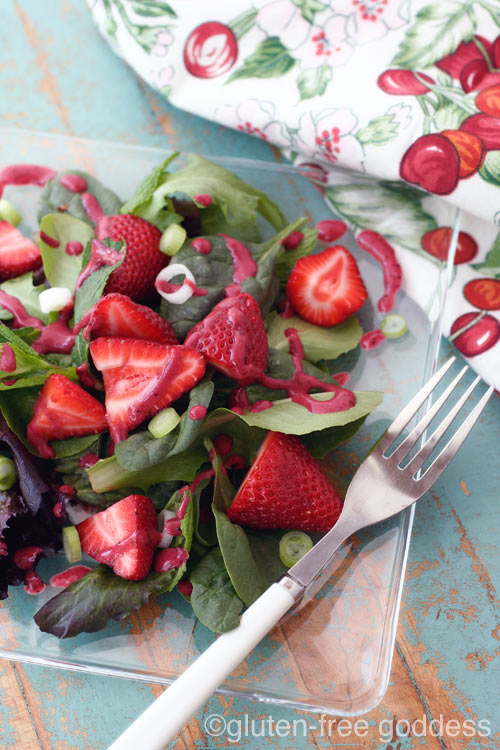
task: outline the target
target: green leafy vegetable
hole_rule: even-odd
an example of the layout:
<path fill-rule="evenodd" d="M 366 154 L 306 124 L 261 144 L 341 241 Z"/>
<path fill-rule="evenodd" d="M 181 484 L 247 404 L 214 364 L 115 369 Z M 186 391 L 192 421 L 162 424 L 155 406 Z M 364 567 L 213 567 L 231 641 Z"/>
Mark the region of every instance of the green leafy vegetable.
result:
<path fill-rule="evenodd" d="M 4 292 L 17 298 L 21 303 L 29 315 L 37 318 L 44 323 L 48 323 L 48 315 L 42 313 L 39 303 L 39 294 L 47 288 L 43 284 L 36 287 L 33 283 L 33 273 L 31 272 L 3 282 L 0 287 Z M 9 320 L 13 317 L 11 313 L 4 309 L 0 309 L 2 320 Z"/>
<path fill-rule="evenodd" d="M 119 577 L 107 566 L 101 565 L 48 601 L 35 615 L 34 620 L 43 632 L 48 632 L 60 638 L 72 637 L 84 632 L 95 632 L 102 629 L 110 618 L 121 619 L 147 602 L 150 595 L 171 591 L 182 577 L 185 570 L 185 562 L 181 567 L 172 569 L 164 573 L 150 572 L 143 581 L 130 581 Z M 193 505 L 191 501 L 187 507 L 185 515 L 181 522 L 181 535 L 175 536 L 171 546 L 181 546 L 189 551 L 193 533 Z M 177 492 L 166 506 L 176 511 L 180 504 L 180 497 Z"/>
<path fill-rule="evenodd" d="M 343 411 L 328 413 L 313 414 L 304 407 L 287 399 L 279 400 L 274 402 L 272 408 L 256 413 L 246 411 L 240 418 L 248 424 L 270 430 L 291 434 L 301 435 L 331 427 L 343 426 L 372 412 L 382 401 L 382 393 L 374 391 L 356 392 L 356 404 L 350 409 Z M 313 394 L 313 398 L 319 401 L 329 400 L 332 396 L 330 392 Z"/>
<path fill-rule="evenodd" d="M 81 194 L 73 192 L 62 186 L 59 179 L 66 174 L 74 174 L 84 178 L 87 184 L 87 191 L 96 198 L 105 214 L 112 215 L 118 213 L 122 202 L 116 194 L 94 177 L 80 170 L 67 170 L 57 175 L 53 180 L 49 180 L 40 193 L 38 205 L 38 218 L 39 222 L 47 214 L 53 214 L 62 210 L 66 213 L 76 218 L 91 224 L 88 216 L 82 204 Z"/>
<path fill-rule="evenodd" d="M 330 453 L 337 447 L 346 442 L 354 436 L 362 426 L 366 420 L 367 415 L 347 423 L 346 425 L 327 428 L 309 433 L 301 436 L 301 441 L 313 456 L 318 459 L 323 458 Z"/>
<path fill-rule="evenodd" d="M 67 242 L 78 241 L 85 247 L 94 234 L 93 228 L 85 221 L 77 219 L 70 215 L 62 213 L 44 215 L 40 225 L 41 231 L 59 243 L 57 247 L 50 246 L 41 237 L 40 247 L 45 275 L 52 287 L 65 287 L 73 290 L 82 268 L 82 255 L 70 255 L 65 250 Z"/>
<path fill-rule="evenodd" d="M 122 254 L 121 260 L 110 266 L 104 265 L 91 273 L 78 288 L 75 293 L 74 314 L 75 323 L 80 321 L 83 316 L 99 301 L 102 296 L 107 281 L 112 272 L 121 265 L 125 257 L 124 243 L 120 243 L 110 242 L 110 246 Z M 85 265 L 88 257 L 88 249 L 81 263 Z"/>
<path fill-rule="evenodd" d="M 2 323 L 0 323 L 0 347 L 7 343 L 14 353 L 16 361 L 16 368 L 12 371 L 0 371 L 0 391 L 5 390 L 13 391 L 43 384 L 49 375 L 57 372 L 64 374 L 72 379 L 76 379 L 76 374 L 74 368 L 62 368 L 53 364 L 33 350 L 25 340 Z M 9 381 L 16 379 L 11 385 L 6 385 L 4 381 Z"/>
<path fill-rule="evenodd" d="M 226 569 L 222 555 L 219 548 L 215 547 L 206 553 L 190 574 L 190 581 L 193 587 L 190 599 L 194 614 L 206 627 L 217 633 L 223 633 L 233 629 L 239 624 L 240 614 L 243 608 L 243 603 L 236 594 Z"/>
<path fill-rule="evenodd" d="M 137 433 L 118 443 L 115 448 L 115 455 L 119 463 L 125 470 L 133 472 L 144 470 L 183 452 L 189 449 L 198 435 L 203 421 L 190 419 L 189 413 L 192 407 L 200 405 L 207 408 L 210 402 L 215 387 L 211 381 L 206 381 L 198 384 L 191 389 L 188 407 L 182 416 L 178 428 L 161 438 L 154 438 L 148 430 Z"/>
<path fill-rule="evenodd" d="M 342 323 L 332 328 L 321 327 L 307 322 L 298 317 L 284 318 L 275 313 L 268 327 L 268 338 L 270 347 L 285 352 L 289 352 L 289 343 L 284 331 L 288 328 L 294 328 L 298 331 L 299 337 L 304 348 L 305 358 L 309 361 L 314 363 L 322 359 L 334 359 L 356 347 L 360 341 L 363 331 L 356 317 L 351 317 Z"/>
<path fill-rule="evenodd" d="M 138 213 L 145 208 L 147 203 L 153 198 L 155 192 L 162 184 L 166 177 L 166 170 L 169 165 L 179 154 L 175 152 L 156 167 L 144 178 L 132 196 L 120 209 L 120 213 L 125 214 L 131 214 Z"/>
<path fill-rule="evenodd" d="M 225 232 L 242 240 L 258 242 L 260 238 L 257 228 L 257 214 L 259 213 L 277 229 L 283 228 L 285 222 L 282 212 L 276 204 L 264 193 L 247 184 L 239 178 L 221 166 L 215 164 L 197 155 L 191 154 L 185 168 L 167 175 L 153 193 L 148 201 L 134 212 L 153 223 L 163 210 L 167 200 L 176 194 L 184 194 L 191 198 L 200 194 L 210 194 L 213 203 L 207 208 L 201 211 L 202 234 L 215 234 L 219 232 Z"/>

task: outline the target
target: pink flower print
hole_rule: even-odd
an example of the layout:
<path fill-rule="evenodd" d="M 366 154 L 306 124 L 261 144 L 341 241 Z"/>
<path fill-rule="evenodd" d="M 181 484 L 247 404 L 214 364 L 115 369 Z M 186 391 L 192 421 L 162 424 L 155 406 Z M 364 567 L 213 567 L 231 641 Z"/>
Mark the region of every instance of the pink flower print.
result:
<path fill-rule="evenodd" d="M 173 66 L 170 65 L 158 70 L 153 70 L 150 75 L 152 83 L 157 89 L 161 91 L 167 87 L 171 82 L 174 76 L 175 72 Z"/>
<path fill-rule="evenodd" d="M 158 56 L 165 56 L 168 50 L 168 46 L 173 42 L 173 36 L 170 31 L 164 29 L 157 34 L 155 43 L 151 49 L 151 54 Z"/>
<path fill-rule="evenodd" d="M 274 107 L 270 102 L 262 102 L 256 99 L 251 99 L 243 102 L 238 106 L 227 105 L 216 110 L 215 114 L 217 121 L 238 131 L 258 137 L 280 147 L 287 147 L 291 146 L 291 140 L 287 135 L 283 125 L 274 119 L 275 112 Z"/>
<path fill-rule="evenodd" d="M 337 164 L 354 169 L 361 170 L 364 156 L 362 146 L 352 132 L 357 125 L 357 120 L 349 109 L 340 109 L 327 111 L 314 118 L 311 112 L 302 116 L 299 127 L 299 136 L 304 144 L 303 151 L 328 164 L 332 165 Z"/>
<path fill-rule="evenodd" d="M 336 12 L 350 17 L 348 25 L 349 36 L 358 44 L 363 44 L 381 38 L 387 34 L 388 30 L 398 28 L 406 22 L 400 15 L 400 10 L 405 0 L 335 0 L 335 8 Z"/>
<path fill-rule="evenodd" d="M 301 45 L 306 39 L 308 35 L 310 27 L 309 23 L 302 17 L 300 9 L 290 0 L 275 0 L 260 9 L 256 19 L 256 25 L 270 37 L 278 37 L 283 45 L 289 49 L 294 49 Z"/>
<path fill-rule="evenodd" d="M 317 67 L 326 64 L 333 66 L 345 64 L 352 55 L 353 48 L 347 41 L 345 27 L 346 20 L 344 16 L 331 16 L 323 28 L 312 26 L 308 41 L 296 52 L 304 68 Z"/>

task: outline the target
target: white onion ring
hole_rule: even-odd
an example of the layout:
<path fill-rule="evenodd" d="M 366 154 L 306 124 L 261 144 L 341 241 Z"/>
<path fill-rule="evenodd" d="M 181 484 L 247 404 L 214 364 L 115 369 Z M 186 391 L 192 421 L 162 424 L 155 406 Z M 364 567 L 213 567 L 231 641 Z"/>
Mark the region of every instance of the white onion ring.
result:
<path fill-rule="evenodd" d="M 155 287 L 159 294 L 168 302 L 175 304 L 182 304 L 192 297 L 193 291 L 188 285 L 184 284 L 176 291 L 169 293 L 161 291 L 158 287 L 158 282 L 163 281 L 167 282 L 178 275 L 182 275 L 193 284 L 195 284 L 195 279 L 189 268 L 183 264 L 175 263 L 167 266 L 160 271 L 155 280 Z"/>

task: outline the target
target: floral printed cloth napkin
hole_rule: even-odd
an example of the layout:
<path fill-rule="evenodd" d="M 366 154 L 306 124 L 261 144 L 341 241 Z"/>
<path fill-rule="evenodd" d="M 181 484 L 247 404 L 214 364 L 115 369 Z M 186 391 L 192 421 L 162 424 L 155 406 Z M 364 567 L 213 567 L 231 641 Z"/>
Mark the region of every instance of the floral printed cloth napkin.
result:
<path fill-rule="evenodd" d="M 314 165 L 328 204 L 358 233 L 364 230 L 376 231 L 392 245 L 403 268 L 403 288 L 432 317 L 437 312 L 440 293 L 436 270 L 446 257 L 456 217 L 460 213 L 460 229 L 443 331 L 487 382 L 500 389 L 500 111 L 500 0 L 273 0 L 170 0 L 87 0 L 98 27 L 117 53 L 174 105 L 272 143 L 296 164 Z"/>

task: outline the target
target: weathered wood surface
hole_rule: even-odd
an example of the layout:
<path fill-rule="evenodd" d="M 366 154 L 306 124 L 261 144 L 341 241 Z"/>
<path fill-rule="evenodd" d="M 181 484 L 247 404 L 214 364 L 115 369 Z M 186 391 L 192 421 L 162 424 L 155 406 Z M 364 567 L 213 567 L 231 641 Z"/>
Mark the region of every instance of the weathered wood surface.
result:
<path fill-rule="evenodd" d="M 240 746 L 256 750 L 263 748 L 329 748 L 342 746 L 394 750 L 423 747 L 456 749 L 500 746 L 500 500 L 499 487 L 500 401 L 494 398 L 478 428 L 433 492 L 418 503 L 390 683 L 381 705 L 365 716 L 351 718 L 351 726 L 328 718 L 322 727 L 320 715 L 215 696 L 191 721 L 171 748 L 212 748 Z M 2 126 L 20 127 L 143 144 L 267 159 L 277 156 L 263 143 L 173 110 L 136 78 L 97 35 L 83 0 L 5 0 L 2 4 L 1 87 L 0 108 Z M 0 660 L 0 747 L 33 750 L 83 750 L 103 748 L 162 691 L 158 685 L 59 671 Z M 260 720 L 300 720 L 294 740 L 279 730 L 256 737 L 244 736 L 235 744 L 238 725 L 233 721 L 231 731 L 214 738 L 207 733 L 204 721 L 212 713 L 243 722 L 246 714 L 260 733 Z M 440 737 L 432 736 L 428 726 L 431 720 L 446 722 L 457 719 L 459 726 Z M 414 722 L 412 736 L 405 737 L 405 721 Z M 434 723 L 435 735 L 441 726 Z"/>

